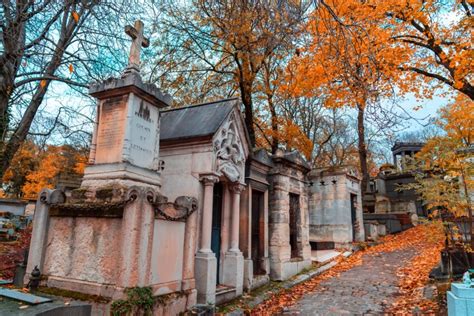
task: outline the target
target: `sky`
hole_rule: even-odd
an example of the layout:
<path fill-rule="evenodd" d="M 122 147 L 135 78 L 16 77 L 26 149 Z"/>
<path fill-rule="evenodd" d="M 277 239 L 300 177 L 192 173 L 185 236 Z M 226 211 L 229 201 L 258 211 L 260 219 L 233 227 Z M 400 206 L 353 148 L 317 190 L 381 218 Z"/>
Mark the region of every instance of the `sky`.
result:
<path fill-rule="evenodd" d="M 71 90 L 64 84 L 54 82 L 42 106 L 43 111 L 54 113 L 63 105 L 72 105 L 79 113 L 78 118 L 71 118 L 72 126 L 88 133 L 92 132 L 92 124 L 89 122 L 94 119 L 95 113 L 94 101 L 90 98 L 81 95 L 77 93 L 71 93 Z M 445 98 L 436 95 L 433 99 L 419 100 L 412 95 L 407 95 L 399 104 L 409 115 L 419 120 L 412 120 L 406 124 L 406 128 L 403 132 L 413 132 L 423 128 L 422 124 L 427 122 L 427 118 L 436 116 L 439 108 L 446 105 L 449 101 Z M 447 11 L 445 20 L 448 24 L 453 22 L 458 17 Z M 127 56 L 129 52 L 129 46 L 122 47 L 120 54 Z M 65 141 L 59 137 L 56 137 L 49 140 L 53 143 L 59 143 Z"/>

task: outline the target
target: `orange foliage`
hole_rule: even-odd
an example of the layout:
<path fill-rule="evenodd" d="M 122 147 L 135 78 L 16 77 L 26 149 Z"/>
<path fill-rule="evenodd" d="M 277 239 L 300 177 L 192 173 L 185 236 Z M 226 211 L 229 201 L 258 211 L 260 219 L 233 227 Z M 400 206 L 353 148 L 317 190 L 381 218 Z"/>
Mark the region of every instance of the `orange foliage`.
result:
<path fill-rule="evenodd" d="M 62 147 L 48 146 L 48 149 L 40 161 L 38 168 L 26 176 L 27 181 L 22 190 L 25 198 L 30 199 L 35 199 L 40 190 L 44 188 L 54 188 L 56 181 L 56 177 L 59 173 L 66 162 L 66 158 L 62 154 Z"/>
<path fill-rule="evenodd" d="M 303 154 L 307 160 L 310 160 L 313 148 L 313 144 L 306 134 L 302 131 L 298 125 L 294 123 L 291 119 L 283 117 L 277 117 L 278 130 L 274 131 L 270 126 L 262 122 L 258 122 L 261 129 L 257 136 L 256 142 L 258 147 L 270 149 L 270 142 L 267 138 L 276 138 L 280 144 L 284 146 L 286 150 L 290 151 L 292 150 L 296 150 Z"/>
<path fill-rule="evenodd" d="M 326 107 L 357 106 L 365 107 L 368 102 L 374 101 L 381 97 L 390 96 L 393 92 L 391 83 L 401 77 L 401 73 L 396 66 L 409 58 L 411 51 L 404 50 L 397 46 L 391 45 L 390 33 L 386 32 L 380 25 L 381 16 L 378 11 L 355 0 L 341 1 L 336 0 L 327 2 L 341 21 L 336 21 L 325 6 L 319 6 L 307 26 L 307 30 L 312 36 L 312 42 L 306 49 L 302 51 L 300 57 L 295 58 L 289 68 L 291 73 L 296 73 L 296 77 L 293 81 L 291 75 L 288 79 L 290 85 L 285 87 L 295 95 L 304 96 L 324 95 L 326 99 L 325 103 Z M 348 23 L 350 27 L 341 26 L 341 23 Z"/>
<path fill-rule="evenodd" d="M 465 146 L 468 146 L 474 142 L 474 101 L 461 94 L 459 94 L 453 103 L 446 107 L 440 110 L 441 118 L 438 123 L 446 132 L 448 137 L 455 139 L 461 144 Z"/>
<path fill-rule="evenodd" d="M 361 264 L 362 264 L 364 255 L 385 252 L 389 252 L 409 248 L 423 249 L 422 254 L 411 261 L 412 264 L 419 268 L 421 263 L 426 265 L 421 269 L 419 273 L 415 271 L 414 267 L 404 271 L 413 271 L 412 276 L 416 272 L 417 281 L 409 284 L 403 281 L 400 283 L 402 298 L 412 290 L 427 283 L 429 272 L 436 264 L 439 260 L 439 251 L 445 238 L 438 222 L 424 225 L 420 225 L 395 235 L 389 235 L 381 239 L 381 243 L 375 246 L 357 252 L 348 258 L 340 257 L 338 260 L 337 265 L 320 275 L 299 284 L 288 290 L 283 290 L 275 294 L 252 310 L 252 315 L 271 315 L 279 313 L 283 308 L 294 304 L 306 294 L 317 290 L 321 282 L 330 278 L 337 277 L 341 273 Z M 412 304 L 418 304 L 422 300 L 417 296 L 412 299 Z M 397 311 L 396 306 L 406 306 L 398 302 L 397 305 L 393 307 L 393 311 Z M 429 260 L 426 259 L 429 253 L 433 257 Z M 418 306 L 429 306 L 422 302 Z M 434 306 L 429 305 L 430 309 Z"/>
<path fill-rule="evenodd" d="M 3 184 L 6 189 L 2 194 L 12 197 L 22 197 L 28 199 L 35 199 L 40 190 L 44 188 L 53 188 L 56 186 L 59 173 L 65 173 L 74 174 L 78 176 L 82 175 L 87 162 L 87 153 L 83 149 L 78 150 L 68 146 L 47 146 L 45 150 L 42 150 L 31 141 L 26 141 L 20 148 L 12 161 L 10 167 L 5 173 L 3 179 Z"/>
<path fill-rule="evenodd" d="M 431 138 L 417 155 L 411 167 L 416 171 L 415 176 L 416 182 L 407 187 L 414 189 L 421 195 L 428 209 L 442 209 L 447 210 L 456 217 L 468 215 L 472 202 L 466 193 L 474 189 L 474 165 L 468 160 L 472 158 L 472 154 L 465 153 L 458 151 L 471 144 L 474 139 L 474 103 L 466 97 L 459 95 L 455 102 L 440 110 L 440 119 L 437 123 L 447 134 Z M 437 211 L 432 214 L 437 216 Z"/>
<path fill-rule="evenodd" d="M 413 0 L 371 0 L 367 1 L 351 0 L 326 0 L 324 5 L 319 5 L 306 28 L 313 41 L 292 61 L 291 72 L 297 72 L 296 81 L 286 88 L 295 95 L 324 95 L 328 97 L 327 106 L 331 107 L 364 105 L 369 101 L 392 95 L 396 84 L 400 93 L 414 92 L 420 98 L 431 97 L 436 88 L 447 86 L 463 93 L 473 99 L 472 74 L 474 67 L 472 20 L 464 11 L 459 1 Z M 459 15 L 450 23 L 448 14 L 451 10 Z"/>

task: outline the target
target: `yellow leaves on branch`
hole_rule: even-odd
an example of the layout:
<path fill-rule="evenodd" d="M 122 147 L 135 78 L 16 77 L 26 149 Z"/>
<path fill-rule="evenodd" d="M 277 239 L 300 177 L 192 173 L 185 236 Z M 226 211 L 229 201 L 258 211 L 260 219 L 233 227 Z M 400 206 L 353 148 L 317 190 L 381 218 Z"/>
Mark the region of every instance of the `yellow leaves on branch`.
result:
<path fill-rule="evenodd" d="M 352 106 L 357 102 L 391 96 L 395 85 L 400 93 L 415 93 L 416 97 L 431 98 L 434 90 L 447 83 L 421 73 L 424 71 L 445 77 L 449 87 L 459 90 L 466 89 L 466 85 L 472 82 L 472 70 L 474 66 L 474 55 L 472 51 L 472 17 L 469 27 L 463 19 L 448 23 L 443 15 L 452 10 L 461 16 L 466 15 L 457 1 L 442 3 L 438 1 L 404 0 L 371 0 L 367 1 L 349 0 L 329 0 L 315 10 L 306 26 L 306 30 L 311 37 L 310 42 L 293 60 L 291 66 L 296 69 L 297 79 L 284 88 L 295 95 L 300 96 L 327 95 L 328 99 L 327 105 L 331 107 Z"/>
<path fill-rule="evenodd" d="M 75 11 L 73 11 L 71 15 L 72 15 L 72 17 L 76 23 L 78 23 L 80 18 L 79 14 Z"/>
<path fill-rule="evenodd" d="M 446 210 L 456 217 L 467 216 L 469 208 L 472 202 L 465 193 L 474 190 L 474 165 L 469 160 L 469 154 L 472 160 L 472 154 L 465 153 L 461 150 L 474 142 L 474 102 L 460 94 L 453 103 L 440 110 L 440 118 L 437 123 L 445 132 L 445 135 L 431 138 L 417 155 L 414 163 L 416 183 L 413 188 L 420 194 L 428 209 L 435 209 L 440 208 Z"/>
<path fill-rule="evenodd" d="M 461 94 L 459 94 L 453 103 L 440 110 L 441 118 L 440 122 L 438 123 L 446 132 L 448 137 L 453 138 L 466 146 L 470 144 L 474 143 L 474 101 Z"/>

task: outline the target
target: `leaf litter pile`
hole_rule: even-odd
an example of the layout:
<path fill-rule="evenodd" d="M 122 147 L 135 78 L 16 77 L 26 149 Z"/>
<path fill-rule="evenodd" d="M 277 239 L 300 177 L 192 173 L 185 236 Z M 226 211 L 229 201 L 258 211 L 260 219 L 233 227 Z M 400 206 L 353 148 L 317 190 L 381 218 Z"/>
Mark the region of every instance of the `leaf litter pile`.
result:
<path fill-rule="evenodd" d="M 444 237 L 441 224 L 431 223 L 420 225 L 395 235 L 389 235 L 380 239 L 380 243 L 376 245 L 357 252 L 348 258 L 341 257 L 337 258 L 337 265 L 322 274 L 301 283 L 287 290 L 283 290 L 275 294 L 252 310 L 252 315 L 272 315 L 280 312 L 286 307 L 293 305 L 306 294 L 316 291 L 322 281 L 338 276 L 343 272 L 361 264 L 364 255 L 388 252 L 414 247 L 420 252 L 402 268 L 398 269 L 397 275 L 400 279 L 399 284 L 399 295 L 387 313 L 410 314 L 415 307 L 418 311 L 429 313 L 435 313 L 438 307 L 437 302 L 423 299 L 423 289 L 429 280 L 429 273 L 438 263 L 440 259 L 440 251 L 443 246 Z"/>

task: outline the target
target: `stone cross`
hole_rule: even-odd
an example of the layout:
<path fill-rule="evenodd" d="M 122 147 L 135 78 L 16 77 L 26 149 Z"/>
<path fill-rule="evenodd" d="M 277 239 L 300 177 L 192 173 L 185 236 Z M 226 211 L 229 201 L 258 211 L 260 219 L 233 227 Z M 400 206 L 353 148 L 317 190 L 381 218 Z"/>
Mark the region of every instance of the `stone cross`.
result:
<path fill-rule="evenodd" d="M 142 21 L 138 20 L 134 22 L 134 26 L 127 25 L 124 32 L 132 38 L 132 43 L 130 51 L 129 59 L 129 63 L 127 69 L 128 70 L 133 70 L 138 72 L 140 63 L 140 55 L 141 47 L 145 47 L 145 48 L 149 46 L 149 39 L 144 37 L 143 31 L 144 25 Z"/>

